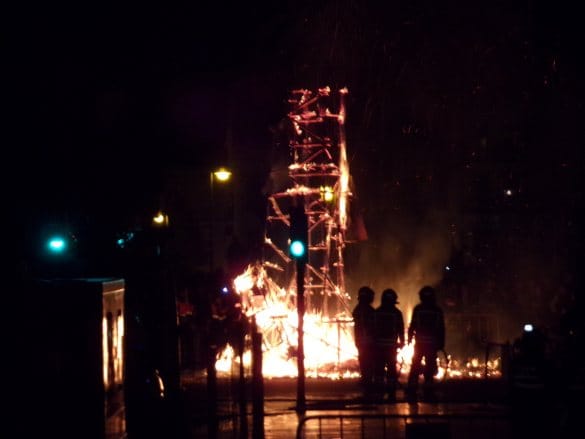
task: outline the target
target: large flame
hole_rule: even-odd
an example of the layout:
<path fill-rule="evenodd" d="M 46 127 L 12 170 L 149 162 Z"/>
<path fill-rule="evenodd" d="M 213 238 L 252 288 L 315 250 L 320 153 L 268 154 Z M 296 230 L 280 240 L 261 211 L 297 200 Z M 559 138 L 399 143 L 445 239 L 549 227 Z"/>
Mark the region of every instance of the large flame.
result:
<path fill-rule="evenodd" d="M 341 89 L 341 104 L 338 117 L 339 124 L 340 126 L 339 137 L 339 163 L 340 177 L 339 181 L 340 185 L 339 194 L 339 220 L 341 229 L 345 231 L 347 226 L 347 208 L 349 192 L 349 167 L 347 157 L 346 141 L 344 128 L 346 113 L 345 106 L 343 97 L 347 94 L 347 89 Z"/>
<path fill-rule="evenodd" d="M 254 319 L 256 326 L 263 336 L 263 376 L 268 377 L 296 377 L 298 370 L 296 358 L 296 352 L 298 344 L 298 313 L 294 303 L 295 293 L 286 291 L 270 279 L 261 265 L 251 265 L 233 281 L 234 289 L 242 299 L 242 310 L 248 318 Z M 305 369 L 307 377 L 324 377 L 335 379 L 359 376 L 357 350 L 353 336 L 353 319 L 344 313 L 330 319 L 320 314 L 307 312 L 304 317 L 304 333 Z M 487 370 L 489 376 L 499 376 L 500 360 L 494 360 L 484 364 L 477 359 L 471 359 L 463 364 L 445 355 L 439 357 L 437 379 L 464 377 L 473 378 L 484 378 Z M 398 351 L 397 357 L 401 376 L 409 374 L 414 347 L 414 343 L 405 346 Z M 229 372 L 234 363 L 239 361 L 229 345 L 220 355 L 216 363 L 217 372 Z M 249 366 L 251 362 L 251 353 L 247 350 L 243 355 L 244 366 Z"/>
<path fill-rule="evenodd" d="M 246 316 L 254 319 L 258 329 L 263 335 L 263 372 L 266 377 L 286 376 L 293 377 L 297 375 L 296 351 L 298 344 L 298 313 L 294 302 L 295 293 L 288 292 L 274 283 L 268 276 L 262 266 L 250 266 L 234 280 L 234 288 L 242 300 L 242 309 Z M 350 316 L 343 315 L 327 318 L 320 314 L 307 312 L 304 317 L 304 335 L 305 367 L 307 376 L 321 376 L 336 377 L 357 375 L 357 351 L 353 338 L 353 321 Z M 229 357 L 234 353 L 225 350 L 217 365 L 218 370 L 229 368 Z"/>

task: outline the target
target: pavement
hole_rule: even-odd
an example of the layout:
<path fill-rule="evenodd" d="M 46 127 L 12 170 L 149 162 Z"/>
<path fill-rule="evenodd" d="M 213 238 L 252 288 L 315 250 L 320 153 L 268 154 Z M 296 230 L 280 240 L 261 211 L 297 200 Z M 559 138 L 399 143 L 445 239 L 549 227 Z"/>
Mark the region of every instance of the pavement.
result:
<path fill-rule="evenodd" d="M 274 439 L 301 438 L 397 438 L 411 439 L 431 437 L 435 439 L 481 438 L 502 439 L 519 437 L 544 438 L 577 438 L 578 401 L 582 401 L 582 395 L 577 399 L 563 401 L 540 395 L 530 395 L 519 403 L 512 400 L 507 381 L 500 378 L 445 379 L 436 383 L 436 397 L 432 402 L 421 399 L 413 403 L 405 399 L 403 376 L 396 402 L 365 399 L 357 379 L 306 379 L 305 388 L 306 403 L 304 412 L 297 410 L 297 380 L 293 378 L 265 378 L 264 383 L 263 416 L 258 416 L 251 401 L 252 391 L 248 378 L 244 387 L 239 387 L 237 376 L 219 376 L 217 384 L 217 424 L 211 421 L 205 371 L 183 371 L 181 376 L 182 396 L 179 412 L 175 418 L 182 423 L 182 439 L 211 438 L 215 439 L 234 438 Z M 118 419 L 109 419 L 107 439 L 133 439 L 132 435 L 125 435 L 123 413 L 119 413 Z M 148 437 L 170 438 L 167 425 L 159 435 L 154 433 Z M 245 398 L 240 399 L 240 388 L 244 391 Z"/>
<path fill-rule="evenodd" d="M 372 437 L 405 437 L 417 422 L 433 423 L 435 430 L 430 434 L 436 439 L 441 438 L 439 420 L 449 420 L 451 430 L 456 429 L 455 422 L 465 424 L 464 431 L 473 435 L 464 437 L 513 437 L 505 431 L 511 431 L 510 408 L 505 402 L 505 386 L 502 380 L 488 382 L 481 380 L 437 383 L 437 397 L 435 402 L 407 402 L 402 388 L 397 391 L 397 401 L 392 403 L 381 400 L 364 399 L 357 379 L 306 379 L 306 409 L 304 413 L 297 410 L 296 379 L 292 378 L 264 379 L 264 415 L 261 429 L 254 430 L 254 419 L 252 407 L 246 403 L 246 423 L 241 423 L 240 408 L 237 402 L 237 383 L 218 383 L 218 412 L 220 420 L 216 436 L 211 432 L 206 422 L 204 387 L 201 376 L 183 377 L 190 413 L 193 438 L 227 438 L 260 437 L 266 439 L 296 438 L 300 423 L 301 437 L 353 438 Z"/>

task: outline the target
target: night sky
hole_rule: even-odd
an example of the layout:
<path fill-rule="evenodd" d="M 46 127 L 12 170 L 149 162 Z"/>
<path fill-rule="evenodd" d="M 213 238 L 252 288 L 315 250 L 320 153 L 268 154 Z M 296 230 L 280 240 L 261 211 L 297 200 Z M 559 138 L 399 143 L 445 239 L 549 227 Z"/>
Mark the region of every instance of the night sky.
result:
<path fill-rule="evenodd" d="M 348 87 L 348 152 L 358 203 L 371 239 L 348 250 L 348 287 L 352 290 L 367 282 L 379 290 L 393 285 L 399 294 L 413 295 L 422 283 L 444 283 L 455 300 L 476 307 L 509 305 L 512 309 L 527 297 L 538 297 L 544 313 L 551 309 L 550 298 L 559 295 L 566 301 L 582 286 L 581 259 L 583 230 L 584 112 L 583 29 L 571 2 L 495 1 L 401 1 L 369 6 L 356 1 L 274 2 L 272 6 L 216 2 L 181 7 L 80 5 L 23 7 L 6 15 L 8 30 L 5 62 L 10 136 L 4 145 L 8 195 L 22 234 L 30 234 L 42 221 L 68 219 L 110 229 L 122 228 L 140 213 L 156 207 L 167 170 L 176 167 L 203 169 L 228 161 L 246 178 L 239 180 L 251 221 L 247 245 L 261 238 L 264 209 L 262 187 L 286 145 L 276 143 L 291 88 Z"/>

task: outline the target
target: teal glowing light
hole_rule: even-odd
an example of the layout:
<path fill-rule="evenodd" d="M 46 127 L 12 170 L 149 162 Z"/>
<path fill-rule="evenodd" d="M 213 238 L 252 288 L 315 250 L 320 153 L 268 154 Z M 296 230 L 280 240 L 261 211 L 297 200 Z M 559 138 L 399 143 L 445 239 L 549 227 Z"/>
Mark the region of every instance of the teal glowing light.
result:
<path fill-rule="evenodd" d="M 296 240 L 291 242 L 290 247 L 290 252 L 292 256 L 296 258 L 300 258 L 304 256 L 306 252 L 306 248 L 304 242 L 303 242 L 299 240 Z"/>
<path fill-rule="evenodd" d="M 62 253 L 66 250 L 67 246 L 67 242 L 61 237 L 57 236 L 49 239 L 47 245 L 48 249 L 53 253 Z"/>

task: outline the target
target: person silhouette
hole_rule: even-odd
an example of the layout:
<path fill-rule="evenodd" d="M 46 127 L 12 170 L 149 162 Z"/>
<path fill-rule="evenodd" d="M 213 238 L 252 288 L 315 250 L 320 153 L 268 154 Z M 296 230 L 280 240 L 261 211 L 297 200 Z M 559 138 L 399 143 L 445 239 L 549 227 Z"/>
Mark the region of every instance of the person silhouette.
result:
<path fill-rule="evenodd" d="M 358 303 L 352 312 L 354 323 L 354 338 L 358 353 L 358 359 L 362 386 L 366 395 L 369 395 L 372 390 L 373 380 L 373 345 L 374 315 L 375 311 L 372 305 L 375 296 L 375 292 L 371 288 L 366 286 L 361 286 L 358 291 Z"/>
<path fill-rule="evenodd" d="M 407 400 L 416 400 L 417 396 L 419 375 L 422 373 L 424 377 L 424 383 L 423 392 L 425 399 L 430 400 L 434 399 L 434 378 L 438 371 L 437 362 L 438 351 L 444 349 L 445 337 L 444 311 L 436 304 L 436 293 L 434 288 L 430 286 L 423 286 L 419 292 L 420 303 L 415 306 L 408 330 L 408 343 L 415 341 L 411 367 L 408 379 Z M 424 366 L 421 364 L 424 357 Z"/>
<path fill-rule="evenodd" d="M 375 387 L 387 393 L 389 401 L 395 401 L 398 382 L 397 357 L 397 350 L 403 346 L 404 342 L 404 322 L 402 312 L 396 307 L 398 297 L 396 292 L 392 289 L 386 289 L 382 293 L 380 306 L 375 311 L 374 325 L 375 329 L 374 334 L 374 379 Z"/>

